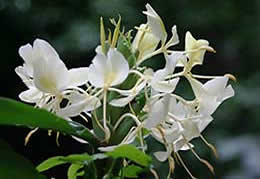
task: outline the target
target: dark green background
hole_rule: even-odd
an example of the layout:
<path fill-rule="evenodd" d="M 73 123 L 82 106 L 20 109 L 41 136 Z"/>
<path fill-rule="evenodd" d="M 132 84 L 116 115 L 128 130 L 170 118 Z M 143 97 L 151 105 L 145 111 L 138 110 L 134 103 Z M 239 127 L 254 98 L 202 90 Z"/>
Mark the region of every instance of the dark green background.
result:
<path fill-rule="evenodd" d="M 223 104 L 214 115 L 215 120 L 206 130 L 203 134 L 216 146 L 220 154 L 220 158 L 216 160 L 205 146 L 199 141 L 193 141 L 197 146 L 197 151 L 214 165 L 216 170 L 216 178 L 231 179 L 256 179 L 260 177 L 260 143 L 258 139 L 260 131 L 260 122 L 259 115 L 260 99 L 259 95 L 260 87 L 259 57 L 260 51 L 260 0 L 247 1 L 243 0 L 198 0 L 194 1 L 188 0 L 155 0 L 150 3 L 164 21 L 167 31 L 170 32 L 171 26 L 176 24 L 181 43 L 174 48 L 183 50 L 185 31 L 191 31 L 195 38 L 207 39 L 216 50 L 217 54 L 207 54 L 203 66 L 194 68 L 194 71 L 204 74 L 219 74 L 232 73 L 238 78 L 238 83 L 232 83 L 237 95 Z M 0 74 L 1 82 L 0 95 L 14 99 L 18 99 L 18 94 L 26 88 L 14 71 L 15 67 L 24 63 L 18 54 L 19 47 L 27 43 L 32 43 L 35 38 L 41 38 L 49 41 L 56 49 L 68 67 L 88 66 L 95 54 L 93 49 L 99 44 L 99 20 L 100 16 L 104 17 L 106 25 L 111 27 L 108 22 L 109 17 L 117 18 L 119 13 L 122 18 L 122 23 L 127 30 L 146 22 L 146 18 L 142 13 L 148 1 L 138 0 L 49 0 L 0 0 Z M 0 126 L 0 138 L 4 140 L 18 153 L 32 161 L 35 165 L 47 158 L 56 155 L 64 155 L 83 151 L 84 149 L 81 145 L 67 137 L 61 137 L 61 147 L 55 146 L 55 136 L 48 137 L 46 131 L 37 132 L 32 138 L 28 146 L 23 147 L 23 140 L 30 129 Z M 184 152 L 184 157 L 187 164 L 195 176 L 199 178 L 212 178 L 207 168 L 202 165 L 189 153 Z M 66 171 L 62 166 L 45 173 L 58 179 L 62 178 Z M 177 168 L 175 177 L 181 179 L 189 177 L 182 169 Z M 163 57 L 149 61 L 156 66 L 162 66 Z"/>

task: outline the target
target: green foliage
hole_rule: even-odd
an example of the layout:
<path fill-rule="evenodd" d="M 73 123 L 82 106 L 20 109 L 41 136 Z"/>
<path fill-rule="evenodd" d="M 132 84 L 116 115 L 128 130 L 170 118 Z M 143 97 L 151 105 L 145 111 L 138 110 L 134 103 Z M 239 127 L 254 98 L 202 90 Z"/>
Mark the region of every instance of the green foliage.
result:
<path fill-rule="evenodd" d="M 80 124 L 76 122 L 63 119 L 45 110 L 41 109 L 37 109 L 30 106 L 17 101 L 5 98 L 0 98 L 0 125 L 10 125 L 19 126 L 19 125 L 36 128 L 37 127 L 44 129 L 48 129 L 61 132 L 70 135 L 76 136 L 85 140 L 94 145 L 97 145 L 98 142 L 96 138 L 87 128 Z"/>
<path fill-rule="evenodd" d="M 50 169 L 54 167 L 59 165 L 66 164 L 70 163 L 71 164 L 69 168 L 67 173 L 68 175 L 68 179 L 76 179 L 78 175 L 79 176 L 85 175 L 86 176 L 91 176 L 91 178 L 92 178 L 97 175 L 96 172 L 95 166 L 93 162 L 93 161 L 107 158 L 104 154 L 97 154 L 93 155 L 83 154 L 71 154 L 73 155 L 63 156 L 58 156 L 52 157 L 44 161 L 35 168 L 40 172 L 42 172 Z M 83 171 L 78 171 L 83 168 L 85 167 L 85 170 Z"/>
<path fill-rule="evenodd" d="M 68 175 L 68 179 L 77 179 L 77 176 L 81 176 L 84 175 L 84 172 L 79 172 L 77 171 L 84 167 L 84 165 L 76 164 L 71 164 L 68 170 L 68 174 L 66 175 Z"/>
<path fill-rule="evenodd" d="M 150 156 L 147 155 L 143 152 L 139 150 L 135 147 L 133 145 L 129 145 L 125 144 L 126 145 L 122 145 L 114 149 L 113 151 L 106 153 L 106 155 L 115 158 L 126 158 L 142 166 L 147 167 L 150 165 L 152 160 Z"/>
<path fill-rule="evenodd" d="M 129 165 L 125 167 L 122 169 L 123 176 L 129 178 L 138 178 L 138 174 L 139 174 L 143 172 L 143 168 L 140 167 L 135 165 Z"/>
<path fill-rule="evenodd" d="M 46 177 L 38 173 L 35 169 L 33 165 L 30 161 L 26 159 L 22 156 L 13 151 L 10 146 L 1 140 L 0 141 L 0 178 L 7 179 L 15 179 L 19 178 L 34 179 L 46 179 Z"/>

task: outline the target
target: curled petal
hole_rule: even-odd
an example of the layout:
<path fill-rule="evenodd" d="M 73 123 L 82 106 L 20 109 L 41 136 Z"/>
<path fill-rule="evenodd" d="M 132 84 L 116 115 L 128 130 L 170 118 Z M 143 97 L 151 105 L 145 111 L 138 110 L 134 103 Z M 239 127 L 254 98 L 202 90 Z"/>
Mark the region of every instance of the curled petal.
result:
<path fill-rule="evenodd" d="M 25 65 L 27 69 L 27 72 L 29 76 L 32 76 L 33 72 L 33 66 L 32 68 L 33 60 L 33 49 L 31 45 L 30 44 L 26 44 L 26 45 L 20 47 L 19 50 L 19 54 L 23 59 L 25 61 Z"/>
<path fill-rule="evenodd" d="M 30 103 L 36 103 L 41 99 L 43 94 L 42 94 L 41 90 L 40 92 L 37 88 L 31 88 L 27 90 L 22 92 L 22 93 L 19 94 L 19 97 L 22 101 Z"/>
<path fill-rule="evenodd" d="M 164 44 L 166 40 L 167 36 L 167 35 L 164 24 L 163 23 L 160 17 L 150 5 L 151 4 L 146 4 L 146 11 L 143 12 L 147 17 L 148 24 L 151 29 L 152 33 L 159 39 L 163 42 L 161 43 Z"/>

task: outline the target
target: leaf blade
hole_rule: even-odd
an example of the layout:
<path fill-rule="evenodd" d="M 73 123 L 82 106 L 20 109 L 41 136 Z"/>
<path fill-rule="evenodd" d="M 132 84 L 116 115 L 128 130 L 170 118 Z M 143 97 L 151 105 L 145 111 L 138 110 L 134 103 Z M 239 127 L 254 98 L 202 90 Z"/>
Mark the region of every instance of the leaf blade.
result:
<path fill-rule="evenodd" d="M 98 141 L 96 137 L 85 127 L 79 123 L 73 121 L 69 121 L 55 115 L 43 109 L 36 109 L 31 106 L 11 99 L 0 97 L 0 125 L 7 125 L 20 126 L 20 125 L 24 126 L 37 127 L 50 130 L 59 131 L 69 135 L 72 135 L 86 140 L 93 145 L 97 145 Z"/>

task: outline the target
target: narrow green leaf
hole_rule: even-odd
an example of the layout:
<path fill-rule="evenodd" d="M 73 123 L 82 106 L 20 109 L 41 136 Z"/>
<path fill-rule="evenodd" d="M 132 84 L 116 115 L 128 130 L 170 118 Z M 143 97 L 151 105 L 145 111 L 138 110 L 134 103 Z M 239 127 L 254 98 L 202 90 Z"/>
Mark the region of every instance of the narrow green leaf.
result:
<path fill-rule="evenodd" d="M 107 157 L 103 154 L 98 153 L 98 154 L 93 155 L 91 156 L 87 154 L 74 154 L 66 156 L 58 156 L 52 157 L 44 161 L 40 164 L 38 165 L 36 169 L 41 172 L 45 171 L 53 167 L 63 164 L 69 163 L 76 164 L 80 165 L 86 163 L 87 160 L 88 162 L 100 159 L 103 159 Z"/>
<path fill-rule="evenodd" d="M 133 178 L 138 178 L 138 174 L 142 173 L 143 172 L 143 168 L 140 167 L 135 165 L 130 165 L 128 166 L 127 166 L 122 169 L 123 175 L 124 177 Z"/>
<path fill-rule="evenodd" d="M 152 161 L 151 157 L 147 155 L 143 152 L 139 150 L 135 147 L 132 145 L 124 144 L 126 145 L 122 145 L 116 148 L 112 151 L 111 152 L 107 152 L 106 155 L 107 155 L 114 158 L 120 158 L 120 157 L 129 159 L 129 160 L 133 161 L 138 164 L 146 167 L 150 165 Z"/>
<path fill-rule="evenodd" d="M 67 176 L 68 174 L 68 179 L 77 179 L 78 174 L 78 170 L 79 170 L 85 166 L 83 165 L 75 164 L 71 164 L 68 170 Z"/>
<path fill-rule="evenodd" d="M 57 157 L 53 157 L 46 160 L 36 167 L 36 169 L 40 172 L 42 172 L 54 167 L 60 165 L 67 163 L 67 161 L 61 159 L 64 157 L 60 156 L 55 156 Z"/>
<path fill-rule="evenodd" d="M 86 140 L 93 145 L 97 145 L 98 141 L 94 135 L 85 127 L 79 123 L 72 121 L 68 121 L 57 116 L 43 109 L 36 109 L 29 105 L 18 102 L 14 100 L 0 97 L 0 125 L 9 125 L 20 126 L 37 127 L 45 129 L 50 129 L 55 131 L 59 131 L 69 135 L 73 135 Z"/>

